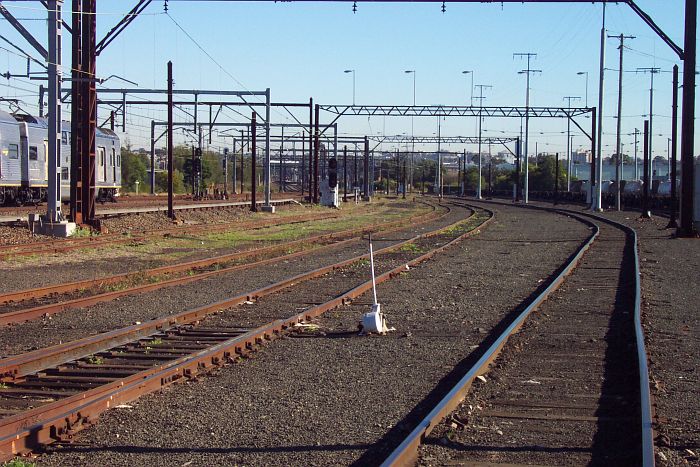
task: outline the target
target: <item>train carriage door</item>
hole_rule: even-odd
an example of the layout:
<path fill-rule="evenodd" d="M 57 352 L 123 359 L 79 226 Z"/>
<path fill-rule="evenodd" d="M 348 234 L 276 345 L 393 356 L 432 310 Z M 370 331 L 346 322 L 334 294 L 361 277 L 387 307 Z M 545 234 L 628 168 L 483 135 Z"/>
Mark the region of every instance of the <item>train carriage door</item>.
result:
<path fill-rule="evenodd" d="M 117 185 L 117 177 L 116 156 L 116 151 L 114 147 L 112 147 L 111 152 L 111 156 L 110 158 L 112 170 L 112 181 L 113 179 L 115 185 Z"/>
<path fill-rule="evenodd" d="M 27 186 L 29 181 L 29 167 L 28 154 L 29 150 L 28 135 L 28 127 L 26 122 L 19 122 L 20 132 L 20 156 L 21 178 L 21 182 L 23 186 Z"/>
<path fill-rule="evenodd" d="M 97 171 L 97 182 L 106 182 L 106 162 L 105 160 L 106 152 L 104 147 L 97 147 L 97 164 L 98 162 Z"/>

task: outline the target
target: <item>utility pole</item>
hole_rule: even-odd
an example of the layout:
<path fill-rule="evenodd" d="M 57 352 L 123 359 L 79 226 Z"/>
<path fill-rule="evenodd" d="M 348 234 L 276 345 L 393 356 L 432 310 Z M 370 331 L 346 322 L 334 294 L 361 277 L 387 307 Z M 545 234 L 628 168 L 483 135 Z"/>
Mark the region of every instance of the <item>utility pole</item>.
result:
<path fill-rule="evenodd" d="M 488 89 L 493 87 L 490 85 L 485 85 L 481 84 L 474 87 L 479 88 L 479 100 L 478 133 L 478 171 L 477 184 L 476 199 L 482 199 L 482 186 L 481 182 L 482 174 L 482 119 L 483 101 L 485 98 L 483 94 L 484 89 Z"/>
<path fill-rule="evenodd" d="M 648 68 L 638 68 L 637 71 L 644 73 L 650 73 L 650 90 L 649 113 L 648 126 L 649 124 L 648 136 L 649 158 L 649 171 L 653 166 L 654 153 L 653 148 L 653 107 L 654 85 L 654 75 L 660 73 L 660 68 L 654 67 Z M 650 171 L 649 178 L 649 183 L 653 183 L 653 177 Z"/>
<path fill-rule="evenodd" d="M 61 46 L 62 40 L 62 0 L 53 0 L 49 2 L 48 21 L 49 29 L 48 33 L 49 47 L 47 60 L 48 64 L 49 127 L 48 134 L 48 185 L 46 222 L 51 223 L 57 223 L 63 220 L 61 209 L 61 151 L 62 119 L 61 98 L 62 64 L 61 58 L 62 50 Z"/>
<path fill-rule="evenodd" d="M 623 157 L 621 147 L 621 131 L 623 84 L 623 66 L 624 44 L 624 39 L 634 39 L 636 36 L 625 36 L 623 33 L 618 36 L 608 36 L 608 38 L 614 38 L 619 39 L 620 43 L 619 48 L 619 67 L 618 90 L 617 124 L 616 157 L 616 166 L 615 171 L 616 177 L 615 206 L 617 211 L 621 211 L 621 181 L 623 177 L 621 173 L 621 166 Z"/>
<path fill-rule="evenodd" d="M 519 71 L 519 74 L 526 74 L 526 104 L 525 127 L 525 145 L 524 169 L 525 173 L 524 186 L 524 196 L 523 201 L 526 205 L 529 201 L 529 170 L 528 151 L 529 129 L 529 105 L 530 83 L 530 75 L 534 73 L 541 73 L 541 70 L 535 70 L 530 68 L 530 62 L 532 58 L 536 58 L 537 53 L 515 53 L 514 56 L 523 57 L 527 57 L 527 69 Z"/>
<path fill-rule="evenodd" d="M 671 200 L 670 219 L 666 228 L 677 228 L 677 210 L 678 204 L 676 183 L 677 181 L 677 151 L 678 121 L 677 117 L 678 111 L 678 90 L 679 70 L 678 65 L 674 65 L 672 83 L 673 83 L 672 100 L 672 141 L 670 173 L 671 189 Z"/>
<path fill-rule="evenodd" d="M 173 80 L 172 63 L 170 60 L 167 65 L 168 85 L 168 102 L 167 117 L 168 121 L 167 134 L 167 149 L 168 171 L 168 217 L 174 221 L 175 217 L 173 206 Z"/>
<path fill-rule="evenodd" d="M 571 129 L 570 125 L 571 121 L 571 117 L 567 115 L 567 172 L 566 183 L 567 193 L 571 190 L 570 186 L 572 165 L 572 159 L 571 154 L 572 150 L 571 145 Z M 562 99 L 568 101 L 567 107 L 570 111 L 571 107 L 571 102 L 574 100 L 581 100 L 581 98 L 576 96 L 566 96 Z"/>
<path fill-rule="evenodd" d="M 597 211 L 602 211 L 602 158 L 603 116 L 603 103 L 605 56 L 606 22 L 606 3 L 603 2 L 601 35 L 600 40 L 600 56 L 598 102 L 597 115 L 598 119 L 597 126 L 597 137 L 596 146 L 597 159 L 595 162 L 595 174 L 596 186 L 591 185 L 592 192 L 592 204 L 591 209 Z"/>
<path fill-rule="evenodd" d="M 681 184 L 682 188 L 681 197 L 680 227 L 678 231 L 678 236 L 692 237 L 698 229 L 694 222 L 700 219 L 694 219 L 700 198 L 697 194 L 695 184 L 695 154 L 694 150 L 695 118 L 697 23 L 697 0 L 685 0 L 685 27 L 683 71 L 683 84 L 681 134 Z"/>

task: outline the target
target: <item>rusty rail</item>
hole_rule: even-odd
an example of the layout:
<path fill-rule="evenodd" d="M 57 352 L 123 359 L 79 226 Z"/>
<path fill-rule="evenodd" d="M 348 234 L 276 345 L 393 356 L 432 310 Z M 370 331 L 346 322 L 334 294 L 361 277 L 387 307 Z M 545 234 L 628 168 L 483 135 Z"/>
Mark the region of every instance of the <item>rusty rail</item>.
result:
<path fill-rule="evenodd" d="M 76 281 L 68 283 L 52 285 L 33 289 L 28 289 L 0 294 L 0 304 L 44 297 L 51 294 L 64 293 L 90 288 L 103 286 L 125 281 L 135 277 L 144 276 L 148 277 L 181 272 L 254 256 L 270 253 L 274 251 L 304 244 L 322 241 L 360 233 L 372 229 L 362 228 L 356 228 L 343 231 L 319 235 L 292 241 L 213 257 L 154 268 L 144 271 L 122 273 L 101 278 Z M 394 225 L 402 225 L 411 222 L 415 225 L 430 221 L 436 212 L 434 205 L 430 213 L 413 216 L 406 219 L 380 224 L 373 229 L 386 229 Z"/>
<path fill-rule="evenodd" d="M 117 405 L 129 402 L 145 394 L 158 390 L 167 385 L 190 378 L 231 361 L 238 355 L 246 354 L 254 349 L 256 345 L 278 336 L 295 324 L 308 320 L 363 294 L 372 287 L 372 281 L 367 281 L 324 303 L 286 319 L 278 320 L 196 352 L 114 381 L 106 381 L 99 386 L 0 420 L 0 457 L 9 458 L 14 455 L 30 451 L 38 446 L 62 439 L 69 439 L 84 426 L 92 422 L 103 412 Z M 230 307 L 234 303 L 248 300 L 277 291 L 300 281 L 301 277 L 297 276 L 277 284 L 215 304 L 148 323 L 151 333 L 145 332 L 144 325 L 134 326 L 109 333 L 111 347 L 125 341 L 119 334 L 130 334 L 129 342 L 180 323 L 199 319 L 215 309 Z M 378 276 L 375 280 L 379 283 L 389 280 L 403 271 L 406 265 L 414 265 L 425 261 L 459 241 L 480 231 L 493 218 L 490 217 L 478 226 L 443 245 Z M 395 249 L 421 238 L 437 235 L 462 221 L 409 239 L 381 250 L 377 254 Z M 367 254 L 308 273 L 317 276 L 367 257 Z M 20 361 L 15 361 L 15 375 L 23 374 L 32 367 L 30 353 L 16 358 L 24 361 L 25 367 L 16 366 Z M 56 346 L 51 353 L 54 364 L 76 358 L 76 355 L 59 357 Z M 98 338 L 91 338 L 93 349 L 104 348 L 107 341 L 102 338 L 102 343 L 97 345 Z M 3 373 L 13 365 L 3 365 Z M 35 372 L 42 366 L 34 364 Z"/>
<path fill-rule="evenodd" d="M 425 215 L 414 216 L 408 219 L 381 224 L 370 229 L 352 229 L 345 231 L 322 235 L 248 251 L 234 255 L 226 260 L 238 259 L 270 253 L 280 250 L 286 250 L 291 246 L 298 246 L 308 243 L 315 244 L 324 240 L 340 239 L 349 236 L 349 238 L 309 249 L 243 264 L 236 265 L 212 271 L 202 272 L 192 276 L 184 276 L 158 282 L 139 285 L 119 290 L 68 300 L 0 314 L 0 325 L 17 324 L 72 309 L 84 307 L 113 300 L 119 297 L 152 291 L 175 285 L 182 285 L 220 274 L 224 274 L 291 259 L 327 249 L 334 248 L 356 241 L 358 235 L 368 231 L 388 233 L 405 227 L 409 223 L 414 226 L 426 223 L 435 219 L 435 210 Z M 213 264 L 206 260 L 200 260 L 195 267 L 189 267 L 190 270 Z M 92 280 L 93 284 L 105 284 L 100 279 Z M 77 284 L 85 286 L 91 281 L 83 281 Z M 446 217 L 448 211 L 437 218 Z M 180 266 L 168 266 L 167 268 L 175 268 Z M 174 272 L 171 269 L 166 272 Z"/>

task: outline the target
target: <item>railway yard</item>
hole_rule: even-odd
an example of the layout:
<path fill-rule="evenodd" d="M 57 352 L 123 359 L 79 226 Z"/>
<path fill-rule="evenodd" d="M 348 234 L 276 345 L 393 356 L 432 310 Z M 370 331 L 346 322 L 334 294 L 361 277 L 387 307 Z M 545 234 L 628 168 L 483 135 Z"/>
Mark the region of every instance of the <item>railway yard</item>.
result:
<path fill-rule="evenodd" d="M 177 224 L 164 221 L 162 213 L 128 213 L 104 218 L 109 233 L 52 241 L 3 235 L 3 280 L 0 291 L 0 414 L 0 444 L 5 459 L 20 454 L 39 465 L 315 465 L 442 464 L 641 465 L 649 454 L 660 465 L 690 465 L 698 463 L 697 316 L 688 312 L 697 305 L 698 240 L 670 238 L 663 217 L 641 222 L 635 212 L 591 214 L 576 206 L 514 205 L 509 202 L 420 196 L 406 200 L 388 197 L 331 210 L 290 202 L 273 215 L 232 207 L 182 211 Z M 367 234 L 372 232 L 378 298 L 390 330 L 383 335 L 361 335 L 357 324 L 372 304 Z M 641 321 L 646 347 L 640 350 L 635 322 L 637 264 L 641 273 Z M 40 274 L 50 264 L 53 276 Z M 13 224 L 2 233 L 24 228 Z"/>
<path fill-rule="evenodd" d="M 77 466 L 413 466 L 520 467 L 529 466 L 700 467 L 700 158 L 696 142 L 697 0 L 344 0 L 340 1 L 146 0 L 0 0 L 0 421 L 0 467 Z"/>

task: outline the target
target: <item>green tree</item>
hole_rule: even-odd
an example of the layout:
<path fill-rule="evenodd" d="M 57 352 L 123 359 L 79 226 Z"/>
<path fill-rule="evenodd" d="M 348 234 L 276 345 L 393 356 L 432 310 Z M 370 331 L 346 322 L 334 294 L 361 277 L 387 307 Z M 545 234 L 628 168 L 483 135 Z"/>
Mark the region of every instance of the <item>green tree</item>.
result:
<path fill-rule="evenodd" d="M 185 187 L 183 173 L 176 169 L 173 172 L 173 193 L 183 193 L 186 191 Z M 167 193 L 168 189 L 168 172 L 156 172 L 156 187 L 159 192 L 163 192 Z"/>
<path fill-rule="evenodd" d="M 131 192 L 135 191 L 135 183 L 137 180 L 142 183 L 148 183 L 147 175 L 148 159 L 145 155 L 137 154 L 125 148 L 121 148 L 121 154 L 122 162 L 121 166 L 122 182 L 122 189 L 127 192 Z"/>
<path fill-rule="evenodd" d="M 533 191 L 553 191 L 554 189 L 556 161 L 555 156 L 551 155 L 541 157 L 537 167 L 531 167 L 529 173 L 529 189 Z M 559 189 L 565 189 L 566 185 L 566 180 L 565 159 L 559 159 Z"/>

